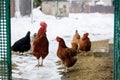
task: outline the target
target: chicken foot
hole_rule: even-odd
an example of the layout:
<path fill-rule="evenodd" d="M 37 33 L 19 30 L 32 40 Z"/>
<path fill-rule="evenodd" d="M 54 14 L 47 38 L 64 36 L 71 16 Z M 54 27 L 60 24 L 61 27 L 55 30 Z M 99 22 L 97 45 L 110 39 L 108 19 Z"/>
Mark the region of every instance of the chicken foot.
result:
<path fill-rule="evenodd" d="M 41 61 L 41 65 L 39 60 L 38 58 L 38 65 L 37 63 L 36 67 L 40 67 L 43 66 L 43 58 Z"/>
<path fill-rule="evenodd" d="M 69 72 L 69 70 L 67 66 L 65 66 L 65 70 L 64 71 L 65 73 Z"/>
<path fill-rule="evenodd" d="M 80 55 L 82 55 L 86 56 L 87 54 L 87 52 L 83 51 L 82 51 Z"/>
<path fill-rule="evenodd" d="M 40 67 L 41 66 L 39 62 L 39 58 L 38 60 L 38 65 L 37 63 L 36 67 Z"/>

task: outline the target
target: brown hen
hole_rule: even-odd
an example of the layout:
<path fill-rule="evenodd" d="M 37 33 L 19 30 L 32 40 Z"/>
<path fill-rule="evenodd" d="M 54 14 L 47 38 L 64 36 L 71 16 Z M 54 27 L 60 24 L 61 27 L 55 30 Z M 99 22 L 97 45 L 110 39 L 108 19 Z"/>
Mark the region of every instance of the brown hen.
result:
<path fill-rule="evenodd" d="M 87 52 L 91 50 L 91 42 L 88 36 L 90 34 L 88 33 L 84 33 L 82 37 L 79 41 L 79 45 L 78 49 L 82 51 L 82 54 L 86 55 Z"/>
<path fill-rule="evenodd" d="M 77 50 L 78 48 L 78 44 L 80 37 L 79 32 L 78 34 L 78 30 L 76 30 L 76 31 L 71 42 L 71 45 L 73 49 Z"/>
<path fill-rule="evenodd" d="M 77 59 L 77 51 L 76 50 L 72 48 L 68 48 L 65 43 L 63 39 L 59 37 L 56 38 L 57 42 L 59 42 L 57 53 L 57 55 L 61 60 L 65 67 L 65 72 L 68 72 L 68 68 L 71 67 L 76 63 Z"/>

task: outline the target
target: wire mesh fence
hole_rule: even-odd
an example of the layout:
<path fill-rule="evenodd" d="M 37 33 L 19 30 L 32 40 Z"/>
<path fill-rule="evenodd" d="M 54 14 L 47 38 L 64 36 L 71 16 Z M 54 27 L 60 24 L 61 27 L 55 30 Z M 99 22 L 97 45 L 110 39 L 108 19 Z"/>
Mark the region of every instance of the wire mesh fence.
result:
<path fill-rule="evenodd" d="M 10 51 L 10 19 L 9 14 L 10 16 L 10 12 L 9 9 L 10 11 L 9 6 L 9 0 L 0 0 L 0 80 L 11 80 L 11 60 L 10 56 L 11 58 Z"/>
<path fill-rule="evenodd" d="M 11 43 L 10 38 L 10 0 L 0 0 L 0 80 L 12 80 L 11 73 L 12 75 L 11 70 L 11 60 L 10 41 Z M 119 40 L 120 34 L 120 0 L 115 0 L 114 3 L 114 9 L 115 13 L 114 11 L 115 16 L 114 25 L 115 23 L 114 32 L 114 80 L 120 80 L 120 38 Z"/>

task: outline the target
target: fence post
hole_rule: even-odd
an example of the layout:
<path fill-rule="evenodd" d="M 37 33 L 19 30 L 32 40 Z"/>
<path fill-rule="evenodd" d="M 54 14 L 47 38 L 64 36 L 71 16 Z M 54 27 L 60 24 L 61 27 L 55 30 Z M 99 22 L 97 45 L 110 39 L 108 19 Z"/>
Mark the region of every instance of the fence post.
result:
<path fill-rule="evenodd" d="M 120 80 L 120 0 L 115 0 L 114 3 L 114 76 L 113 80 Z"/>
<path fill-rule="evenodd" d="M 10 33 L 10 0 L 0 0 L 0 80 L 12 80 L 11 71 L 11 54 L 10 45 L 11 45 L 10 42 L 11 44 Z"/>

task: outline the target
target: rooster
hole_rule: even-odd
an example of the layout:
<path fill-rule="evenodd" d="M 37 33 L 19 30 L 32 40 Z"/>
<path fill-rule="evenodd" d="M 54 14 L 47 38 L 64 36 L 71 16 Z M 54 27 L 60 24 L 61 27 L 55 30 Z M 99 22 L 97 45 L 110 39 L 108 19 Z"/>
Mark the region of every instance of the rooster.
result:
<path fill-rule="evenodd" d="M 44 60 L 47 55 L 48 55 L 49 51 L 49 42 L 47 38 L 46 32 L 47 24 L 45 22 L 41 22 L 40 25 L 41 26 L 39 30 L 38 31 L 37 35 L 33 43 L 33 50 L 32 54 L 37 58 L 38 62 L 38 64 L 35 66 L 39 66 L 37 67 L 42 66 L 43 66 L 43 58 Z M 39 63 L 39 60 L 41 57 L 41 63 Z"/>
<path fill-rule="evenodd" d="M 78 50 L 81 50 L 82 52 L 82 54 L 86 55 L 87 52 L 91 50 L 91 42 L 88 36 L 90 34 L 88 33 L 84 33 L 81 39 L 80 39 L 78 44 L 79 44 Z"/>
<path fill-rule="evenodd" d="M 78 42 L 80 38 L 80 36 L 78 32 L 78 30 L 76 30 L 76 31 L 71 42 L 72 48 L 77 50 L 78 48 Z"/>
<path fill-rule="evenodd" d="M 56 37 L 56 41 L 59 43 L 57 53 L 57 55 L 60 59 L 64 65 L 65 69 L 65 72 L 68 72 L 68 68 L 71 67 L 76 63 L 77 59 L 77 51 L 76 50 L 72 48 L 68 48 L 65 43 L 65 42 L 62 38 L 58 37 Z"/>

